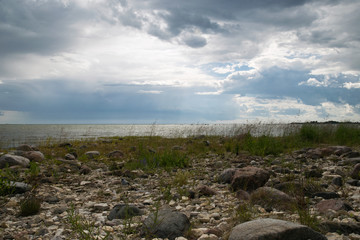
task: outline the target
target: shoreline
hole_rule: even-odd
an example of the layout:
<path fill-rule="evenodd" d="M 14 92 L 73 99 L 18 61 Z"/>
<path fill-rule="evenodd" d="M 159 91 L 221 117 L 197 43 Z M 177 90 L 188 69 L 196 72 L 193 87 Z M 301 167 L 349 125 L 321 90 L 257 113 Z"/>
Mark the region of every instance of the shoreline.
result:
<path fill-rule="evenodd" d="M 81 239 L 81 234 L 92 232 L 92 239 L 146 239 L 150 236 L 139 234 L 144 231 L 144 222 L 153 214 L 169 210 L 187 218 L 191 227 L 181 233 L 182 239 L 227 239 L 237 225 L 259 219 L 280 219 L 285 221 L 304 225 L 321 233 L 329 239 L 357 239 L 360 229 L 360 182 L 358 173 L 354 173 L 356 164 L 360 161 L 360 142 L 354 142 L 347 147 L 340 147 L 328 137 L 321 144 L 311 135 L 305 135 L 300 139 L 285 139 L 273 137 L 254 137 L 245 134 L 234 137 L 204 136 L 196 136 L 187 138 L 137 137 L 114 137 L 92 140 L 74 141 L 36 146 L 23 145 L 17 148 L 5 150 L 0 154 L 0 160 L 6 155 L 26 157 L 30 165 L 5 167 L 0 170 L 3 177 L 32 186 L 23 193 L 12 193 L 0 197 L 0 235 L 15 238 L 21 236 L 25 239 Z M 38 199 L 41 205 L 39 211 L 29 216 L 19 216 L 22 203 L 31 197 Z M 134 207 L 139 214 L 122 218 L 114 213 L 122 205 Z M 255 178 L 246 181 L 254 181 L 252 188 L 233 177 L 239 177 L 245 169 L 247 174 L 253 171 L 258 172 Z M 309 137 L 307 146 L 304 142 L 305 136 Z"/>

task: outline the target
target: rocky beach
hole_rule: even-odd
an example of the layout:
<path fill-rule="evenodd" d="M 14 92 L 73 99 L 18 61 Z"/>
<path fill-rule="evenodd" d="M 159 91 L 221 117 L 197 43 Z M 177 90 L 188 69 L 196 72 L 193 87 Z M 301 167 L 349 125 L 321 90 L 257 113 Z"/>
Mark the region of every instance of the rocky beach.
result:
<path fill-rule="evenodd" d="M 165 139 L 157 137 L 105 138 L 94 141 L 77 141 L 39 146 L 21 145 L 16 148 L 3 150 L 0 154 L 1 179 L 0 186 L 0 239 L 49 239 L 53 240 L 68 239 L 146 239 L 209 240 L 228 239 L 232 240 L 249 239 L 360 239 L 360 160 L 359 145 L 350 146 L 323 144 L 271 154 L 256 154 L 243 150 L 237 145 L 230 145 L 235 141 L 220 137 L 199 136 L 185 139 Z"/>

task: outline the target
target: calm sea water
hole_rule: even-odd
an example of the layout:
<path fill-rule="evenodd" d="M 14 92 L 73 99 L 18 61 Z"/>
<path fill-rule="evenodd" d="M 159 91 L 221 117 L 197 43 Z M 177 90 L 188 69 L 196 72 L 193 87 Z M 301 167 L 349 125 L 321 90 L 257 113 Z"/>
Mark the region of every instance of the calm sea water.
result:
<path fill-rule="evenodd" d="M 296 125 L 280 124 L 222 124 L 202 125 L 198 124 L 192 125 L 65 125 L 41 124 L 35 125 L 29 124 L 23 125 L 19 124 L 0 124 L 0 148 L 6 148 L 15 147 L 21 144 L 33 144 L 35 145 L 47 142 L 60 142 L 70 140 L 105 137 L 120 136 L 152 136 L 175 137 L 185 137 L 203 135 L 210 135 L 233 136 L 250 131 L 254 135 L 268 134 L 273 135 L 280 135 L 287 131 L 291 128 L 293 130 Z"/>

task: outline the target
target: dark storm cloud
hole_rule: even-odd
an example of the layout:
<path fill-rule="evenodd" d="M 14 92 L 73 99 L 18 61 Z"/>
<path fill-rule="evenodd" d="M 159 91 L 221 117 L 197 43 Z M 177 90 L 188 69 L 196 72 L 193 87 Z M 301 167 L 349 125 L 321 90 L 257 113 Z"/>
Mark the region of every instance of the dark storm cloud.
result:
<path fill-rule="evenodd" d="M 14 0 L 12 1 L 0 1 L 0 54 L 4 56 L 5 54 L 24 53 L 49 54 L 62 50 L 70 45 L 76 38 L 77 32 L 71 25 L 76 22 L 81 18 L 88 17 L 90 13 L 77 8 L 67 8 L 62 4 L 56 1 L 43 2 Z"/>

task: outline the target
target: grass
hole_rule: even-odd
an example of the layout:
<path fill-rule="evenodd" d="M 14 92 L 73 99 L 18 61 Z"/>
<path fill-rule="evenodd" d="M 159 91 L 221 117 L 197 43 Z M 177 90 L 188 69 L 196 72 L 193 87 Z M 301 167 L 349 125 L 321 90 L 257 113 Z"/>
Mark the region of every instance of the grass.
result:
<path fill-rule="evenodd" d="M 34 196 L 35 195 L 30 195 L 23 200 L 20 205 L 20 210 L 19 215 L 22 216 L 30 216 L 39 213 L 41 205 L 41 200 Z"/>
<path fill-rule="evenodd" d="M 102 240 L 109 239 L 110 233 L 108 232 L 107 231 L 105 235 L 101 236 L 101 232 L 99 228 L 95 227 L 95 223 L 92 221 L 87 220 L 85 217 L 76 212 L 74 206 L 70 206 L 72 207 L 68 210 L 68 216 L 66 222 L 68 224 L 69 224 L 72 231 L 73 236 L 77 239 L 88 240 Z"/>

